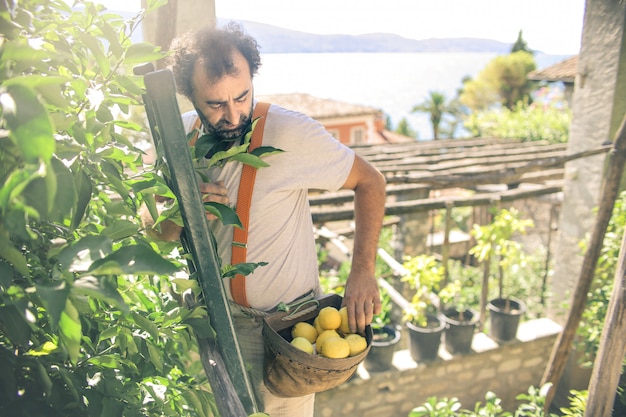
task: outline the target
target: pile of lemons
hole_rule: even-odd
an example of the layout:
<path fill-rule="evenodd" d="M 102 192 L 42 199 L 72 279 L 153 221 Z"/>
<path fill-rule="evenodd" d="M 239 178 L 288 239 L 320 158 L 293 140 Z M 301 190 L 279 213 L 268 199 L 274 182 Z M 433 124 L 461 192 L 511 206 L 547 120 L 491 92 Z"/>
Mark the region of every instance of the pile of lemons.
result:
<path fill-rule="evenodd" d="M 356 355 L 364 351 L 367 347 L 367 342 L 365 338 L 359 334 L 351 333 L 348 324 L 347 307 L 343 307 L 339 310 L 332 306 L 328 306 L 321 309 L 311 325 L 309 322 L 304 321 L 296 323 L 292 328 L 291 332 L 292 338 L 291 344 L 295 347 L 310 354 L 318 354 L 324 357 L 338 359 Z"/>

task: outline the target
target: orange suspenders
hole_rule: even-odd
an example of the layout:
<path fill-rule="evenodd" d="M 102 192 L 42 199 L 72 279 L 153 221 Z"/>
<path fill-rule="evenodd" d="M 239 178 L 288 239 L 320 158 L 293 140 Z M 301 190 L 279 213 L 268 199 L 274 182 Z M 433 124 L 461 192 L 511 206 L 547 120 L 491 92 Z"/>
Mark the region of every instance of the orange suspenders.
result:
<path fill-rule="evenodd" d="M 233 236 L 231 264 L 234 265 L 240 263 L 246 262 L 247 245 L 250 207 L 256 173 L 256 168 L 244 163 L 242 171 L 238 192 L 236 211 L 242 224 L 242 228 L 234 228 Z M 260 118 L 253 131 L 248 151 L 249 152 L 262 145 L 264 126 L 270 103 L 258 102 L 255 107 L 252 120 Z M 239 274 L 230 280 L 230 287 L 233 300 L 238 304 L 249 307 L 247 299 L 245 285 L 246 277 Z M 198 128 L 200 124 L 199 118 L 194 128 Z M 191 144 L 195 143 L 196 138 L 192 138 Z"/>

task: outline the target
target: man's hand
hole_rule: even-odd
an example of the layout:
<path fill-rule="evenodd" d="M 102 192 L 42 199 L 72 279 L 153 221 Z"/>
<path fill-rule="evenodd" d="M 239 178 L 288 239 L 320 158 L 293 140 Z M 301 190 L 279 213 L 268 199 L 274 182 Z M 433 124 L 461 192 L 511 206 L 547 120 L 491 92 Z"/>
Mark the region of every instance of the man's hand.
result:
<path fill-rule="evenodd" d="M 373 316 L 380 313 L 382 309 L 379 290 L 377 282 L 373 275 L 365 274 L 360 274 L 353 270 L 349 275 L 345 289 L 344 297 L 342 305 L 347 307 L 349 325 L 351 333 L 364 333 L 366 326 L 372 322 Z"/>
<path fill-rule="evenodd" d="M 222 181 L 218 181 L 214 183 L 200 183 L 199 186 L 202 197 L 202 202 L 215 202 L 223 204 L 227 206 L 229 202 L 228 193 L 228 189 L 224 187 L 223 183 Z M 206 214 L 207 220 L 215 220 L 217 217 L 209 212 L 207 210 Z"/>

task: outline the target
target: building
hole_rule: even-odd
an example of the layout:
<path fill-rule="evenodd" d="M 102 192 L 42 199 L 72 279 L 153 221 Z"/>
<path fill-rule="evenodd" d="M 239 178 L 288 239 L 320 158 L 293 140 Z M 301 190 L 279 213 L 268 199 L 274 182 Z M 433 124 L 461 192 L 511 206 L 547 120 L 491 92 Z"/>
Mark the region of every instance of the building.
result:
<path fill-rule="evenodd" d="M 562 82 L 565 88 L 564 91 L 564 96 L 571 109 L 572 100 L 572 96 L 574 89 L 574 85 L 577 72 L 578 58 L 578 54 L 548 67 L 530 72 L 527 77 L 530 80 L 536 81 L 557 82 Z"/>
<path fill-rule="evenodd" d="M 314 97 L 308 94 L 294 93 L 290 94 L 262 95 L 255 97 L 260 101 L 264 101 L 276 104 L 282 107 L 303 113 L 320 122 L 337 140 L 349 146 L 404 142 L 414 141 L 415 139 L 403 136 L 393 132 L 386 131 L 383 111 L 373 107 Z"/>

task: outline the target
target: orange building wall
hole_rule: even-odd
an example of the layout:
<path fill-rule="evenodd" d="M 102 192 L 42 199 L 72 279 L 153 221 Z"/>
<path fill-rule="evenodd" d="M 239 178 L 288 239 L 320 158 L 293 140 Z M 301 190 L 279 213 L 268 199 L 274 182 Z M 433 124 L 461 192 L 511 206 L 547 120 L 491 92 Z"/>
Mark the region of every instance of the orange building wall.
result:
<path fill-rule="evenodd" d="M 367 125 L 362 122 L 358 123 L 336 124 L 323 124 L 327 130 L 335 130 L 339 132 L 339 141 L 344 144 L 350 145 L 352 140 L 351 136 L 351 132 L 353 128 L 358 127 L 363 129 L 365 137 L 368 134 L 367 129 Z"/>

